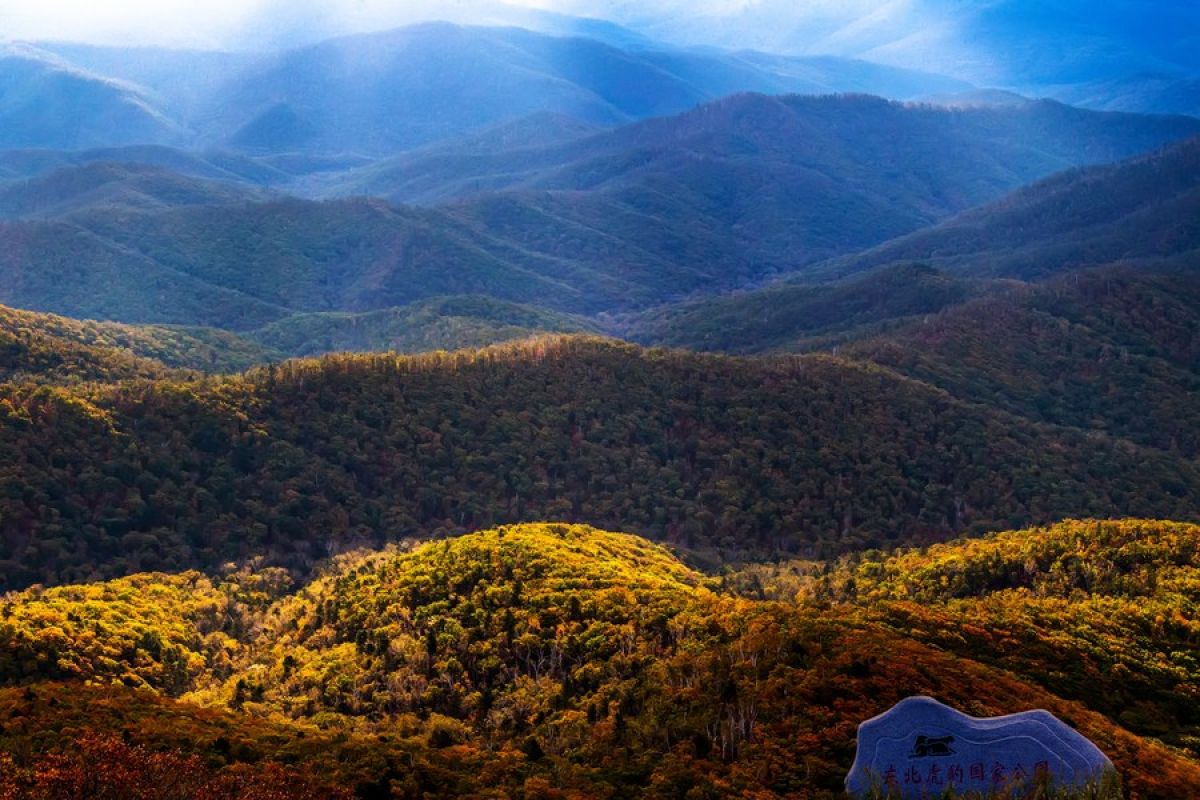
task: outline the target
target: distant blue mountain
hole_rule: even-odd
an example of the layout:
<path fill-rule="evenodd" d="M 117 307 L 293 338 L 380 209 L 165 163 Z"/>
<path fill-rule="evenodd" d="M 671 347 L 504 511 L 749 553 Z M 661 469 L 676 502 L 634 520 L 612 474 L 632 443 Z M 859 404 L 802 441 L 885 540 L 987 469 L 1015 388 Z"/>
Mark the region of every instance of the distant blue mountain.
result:
<path fill-rule="evenodd" d="M 1021 88 L 1114 79 L 1149 70 L 1183 77 L 1200 77 L 1200 3 L 1183 0 L 926 0 L 802 4 L 789 0 L 760 0 L 756 3 L 692 8 L 682 0 L 648 5 L 597 0 L 596 7 L 653 35 L 676 43 L 758 48 L 773 52 L 800 54 L 826 53 L 939 72 L 975 82 Z"/>
<path fill-rule="evenodd" d="M 258 55 L 46 44 L 38 51 L 81 74 L 107 76 L 95 80 L 131 103 L 142 103 L 195 149 L 236 149 L 254 155 L 304 154 L 386 156 L 539 114 L 573 118 L 583 125 L 613 127 L 644 118 L 671 115 L 736 92 L 826 94 L 859 91 L 898 99 L 968 90 L 970 85 L 941 76 L 846 59 L 778 57 L 752 51 L 690 50 L 659 45 L 611 23 L 531 13 L 531 23 L 555 31 L 555 35 L 518 28 L 475 27 L 433 22 L 380 33 L 342 37 L 278 53 Z M 102 145 L 158 143 L 169 137 L 157 133 L 145 140 L 144 126 L 129 125 Z M 63 129 L 71 124 L 64 109 L 58 117 L 43 115 L 46 125 Z M 21 147 L 43 146 L 35 135 L 19 141 Z M 47 134 L 44 146 L 61 146 Z"/>
<path fill-rule="evenodd" d="M 169 117 L 153 105 L 147 95 L 136 86 L 97 75 L 78 68 L 49 53 L 23 45 L 0 45 L 0 148 L 38 148 L 71 149 L 108 146 L 130 142 L 167 143 L 180 140 L 182 131 Z"/>
<path fill-rule="evenodd" d="M 1049 93 L 1058 99 L 1081 107 L 1101 110 L 1130 111 L 1142 113 L 1183 114 L 1200 117 L 1200 78 L 1183 78 L 1157 73 L 1142 73 L 1114 79 L 1075 84 L 1052 88 Z"/>
<path fill-rule="evenodd" d="M 481 28 L 429 23 L 384 33 L 342 38 L 283 53 L 243 73 L 214 98 L 209 136 L 228 137 L 219 142 L 255 152 L 286 151 L 392 153 L 533 113 L 548 112 L 570 116 L 589 124 L 611 126 L 639 119 L 682 112 L 703 102 L 739 91 L 825 93 L 861 90 L 898 97 L 965 87 L 960 83 L 936 76 L 835 59 L 801 60 L 763 56 L 671 50 L 623 49 L 590 38 L 550 36 L 515 28 Z"/>
<path fill-rule="evenodd" d="M 0 219 L 46 219 L 66 216 L 89 209 L 101 208 L 108 212 L 151 211 L 190 206 L 229 205 L 269 199 L 266 192 L 250 188 L 239 182 L 205 180 L 184 176 L 166 169 L 138 164 L 98 161 L 77 166 L 63 167 L 31 179 L 0 187 Z"/>
<path fill-rule="evenodd" d="M 562 118 L 539 116 L 345 175 L 345 191 L 442 202 L 430 209 L 359 198 L 315 202 L 284 198 L 256 201 L 258 191 L 211 179 L 251 165 L 337 163 L 308 157 L 245 159 L 198 158 L 190 162 L 166 149 L 148 149 L 160 161 L 177 160 L 193 177 L 86 161 L 52 172 L 36 153 L 0 158 L 0 171 L 40 170 L 39 177 L 0 190 L 0 209 L 19 219 L 0 223 L 0 302 L 78 316 L 253 329 L 298 313 L 371 312 L 450 295 L 475 294 L 572 313 L 626 312 L 696 293 L 723 290 L 806 269 L 922 228 L 1067 166 L 1107 162 L 1200 132 L 1200 119 L 1095 113 L 1044 101 L 1012 107 L 950 110 L 865 97 L 772 97 L 746 93 L 678 114 L 596 133 Z M 528 135 L 532 125 L 544 128 L 545 136 Z"/>

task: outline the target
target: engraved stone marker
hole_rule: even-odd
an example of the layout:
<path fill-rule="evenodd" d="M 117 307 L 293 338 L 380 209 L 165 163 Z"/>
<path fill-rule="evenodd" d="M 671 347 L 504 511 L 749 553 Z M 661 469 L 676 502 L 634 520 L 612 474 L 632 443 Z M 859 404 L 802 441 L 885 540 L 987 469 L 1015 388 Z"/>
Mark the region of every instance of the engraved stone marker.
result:
<path fill-rule="evenodd" d="M 1058 787 L 1083 787 L 1113 768 L 1111 762 L 1094 744 L 1048 712 L 1039 710 L 986 719 L 973 718 L 928 697 L 912 697 L 859 726 L 856 759 L 846 779 L 846 791 L 853 797 L 865 797 L 873 787 L 905 800 L 938 796 L 951 786 L 963 792 L 987 792 L 1032 784 L 1035 779 L 1046 780 Z"/>

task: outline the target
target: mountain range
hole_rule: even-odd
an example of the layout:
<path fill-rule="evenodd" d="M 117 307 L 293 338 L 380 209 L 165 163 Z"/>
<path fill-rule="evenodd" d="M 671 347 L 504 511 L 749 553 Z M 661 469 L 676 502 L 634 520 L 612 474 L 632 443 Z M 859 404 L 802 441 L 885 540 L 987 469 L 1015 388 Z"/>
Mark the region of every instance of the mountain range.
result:
<path fill-rule="evenodd" d="M 36 104 L 13 104 L 4 146 L 73 148 L 182 143 L 192 148 L 232 149 L 252 154 L 387 155 L 542 111 L 567 115 L 586 123 L 610 126 L 678 112 L 738 91 L 826 93 L 869 92 L 902 99 L 965 88 L 968 84 L 941 76 L 831 57 L 809 58 L 621 46 L 582 36 L 556 36 L 528 30 L 430 23 L 387 32 L 349 36 L 266 55 L 116 48 L 47 43 L 14 46 L 0 63 L 0 78 L 15 85 L 37 74 Z M 68 119 L 82 103 L 91 118 Z M 87 131 L 65 139 L 68 130 Z"/>
<path fill-rule="evenodd" d="M 977 717 L 1045 708 L 1100 746 L 1115 766 L 1084 793 L 1033 792 L 1050 800 L 1177 800 L 1200 795 L 1200 558 L 1200 122 L 1193 102 L 1196 16 L 1189 6 L 926 0 L 686 5 L 564 0 L 559 11 L 603 11 L 604 20 L 487 4 L 447 6 L 448 21 L 377 31 L 369 20 L 431 14 L 425 4 L 263 3 L 253 49 L 188 50 L 39 41 L 0 49 L 0 675 L 0 799 L 291 800 L 458 797 L 836 800 L 862 723 L 912 694 L 931 695 Z"/>
<path fill-rule="evenodd" d="M 1063 0 L 1050 4 L 1029 0 L 918 0 L 900 3 L 865 0 L 843 3 L 814 3 L 801 6 L 782 0 L 765 0 L 748 6 L 713 2 L 642 4 L 616 0 L 574 3 L 577 10 L 621 21 L 656 38 L 688 44 L 746 47 L 795 54 L 826 53 L 951 74 L 986 85 L 1023 86 L 1089 82 L 1151 72 L 1196 77 L 1200 72 L 1195 46 L 1195 31 L 1200 30 L 1200 13 L 1189 3 L 1116 1 L 1097 6 L 1078 0 Z"/>
<path fill-rule="evenodd" d="M 86 72 L 60 59 L 27 46 L 0 45 L 0 96 L 4 101 L 0 109 L 0 148 L 23 148 L 77 149 L 106 146 L 119 142 L 165 142 L 174 140 L 181 134 L 176 124 L 153 105 L 144 93 L 136 86 Z"/>
<path fill-rule="evenodd" d="M 1058 280 L 1054 286 L 1070 288 L 1073 277 L 1095 268 L 1120 264 L 1149 272 L 1187 272 L 1194 269 L 1197 247 L 1197 188 L 1200 184 L 1200 139 L 1190 139 L 1117 164 L 1070 170 L 1016 191 L 1002 199 L 860 253 L 818 264 L 763 289 L 662 307 L 625 320 L 623 332 L 639 340 L 743 353 L 833 345 L 860 327 L 908 316 L 930 314 L 977 295 L 994 291 L 1011 296 L 1016 281 Z"/>
<path fill-rule="evenodd" d="M 0 302 L 54 313 L 125 321 L 215 326 L 246 332 L 300 313 L 371 312 L 450 295 L 481 295 L 573 314 L 628 311 L 699 291 L 726 289 L 798 270 L 923 228 L 1065 167 L 1114 160 L 1200 132 L 1200 123 L 1189 118 L 1099 114 L 1046 102 L 1011 108 L 949 109 L 904 105 L 867 97 L 817 98 L 740 95 L 679 115 L 598 134 L 573 130 L 565 141 L 532 147 L 482 148 L 477 137 L 344 173 L 323 192 L 384 194 L 392 200 L 440 201 L 427 209 L 356 197 L 322 202 L 265 195 L 252 159 L 184 155 L 161 149 L 150 151 L 153 168 L 100 162 L 125 151 L 54 157 L 9 156 L 10 170 L 27 176 L 0 188 L 0 210 L 17 219 L 1 225 Z M 943 156 L 931 165 L 922 156 L 932 148 Z M 173 162 L 188 175 L 166 170 Z"/>

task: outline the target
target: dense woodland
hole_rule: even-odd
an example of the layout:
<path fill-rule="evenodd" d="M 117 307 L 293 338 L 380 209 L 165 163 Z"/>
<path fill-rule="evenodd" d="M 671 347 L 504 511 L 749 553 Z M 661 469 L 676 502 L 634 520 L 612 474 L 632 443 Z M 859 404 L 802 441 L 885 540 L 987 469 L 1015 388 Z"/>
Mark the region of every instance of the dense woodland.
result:
<path fill-rule="evenodd" d="M 1105 269 L 1072 275 L 1046 284 L 1011 288 L 1006 292 L 908 322 L 881 335 L 867 335 L 839 350 L 845 356 L 869 360 L 944 389 L 961 400 L 1004 409 L 1031 420 L 1102 432 L 1193 459 L 1200 451 L 1200 419 L 1195 399 L 1200 391 L 1200 277 L 1194 270 L 1142 271 L 1127 269 Z"/>
<path fill-rule="evenodd" d="M 742 594 L 751 597 L 855 604 L 869 609 L 873 617 L 960 655 L 1009 669 L 1063 696 L 1078 697 L 1131 730 L 1200 754 L 1200 721 L 1195 650 L 1198 634 L 1195 611 L 1200 572 L 1196 526 L 1176 523 L 1080 521 L 888 555 L 874 552 L 853 555 L 834 565 L 800 562 L 753 566 L 726 579 Z M 1060 657 L 1065 646 L 1072 658 Z"/>
<path fill-rule="evenodd" d="M 1186 458 L 1093 433 L 1036 424 L 973 404 L 878 367 L 821 356 L 753 360 L 642 349 L 606 340 L 562 336 L 457 354 L 344 356 L 265 367 L 239 377 L 62 386 L 1 386 L 0 572 L 7 587 L 75 582 L 148 570 L 206 568 L 257 557 L 302 575 L 323 558 L 357 547 L 462 533 L 496 524 L 545 519 L 594 522 L 678 544 L 701 557 L 785 554 L 824 556 L 869 547 L 919 543 L 1084 514 L 1107 516 L 1135 513 L 1191 520 L 1200 497 L 1200 470 Z"/>
<path fill-rule="evenodd" d="M 1062 0 L 1046 14 L 1024 1 L 897 3 L 852 23 L 795 24 L 794 0 L 764 0 L 729 16 L 687 8 L 686 29 L 635 3 L 649 30 L 490 3 L 493 28 L 440 23 L 321 39 L 361 25 L 318 2 L 246 12 L 255 37 L 219 51 L 0 41 L 0 303 L 0 354 L 0 800 L 625 800 L 838 800 L 860 722 L 920 693 L 979 717 L 1045 708 L 1098 744 L 1117 768 L 1082 793 L 1019 785 L 963 800 L 1187 800 L 1200 794 L 1200 118 L 1099 112 L 983 85 L 1079 99 L 1091 109 L 1194 110 L 1196 12 L 1101 4 Z M 932 65 L 951 59 L 977 83 L 843 57 L 757 53 L 775 45 Z M 734 52 L 683 44 L 726 41 L 768 26 Z"/>
<path fill-rule="evenodd" d="M 0 740 L 13 762 L 4 786 L 15 797 L 44 797 L 86 774 L 93 784 L 125 786 L 169 773 L 219 797 L 307 797 L 332 784 L 357 797 L 756 797 L 835 798 L 853 751 L 856 724 L 913 692 L 929 693 L 979 716 L 1043 706 L 1079 728 L 1113 757 L 1130 798 L 1177 800 L 1200 789 L 1197 762 L 1140 731 L 1144 721 L 1106 716 L 1092 706 L 1105 687 L 1058 678 L 1053 663 L 1093 664 L 1100 648 L 1090 632 L 1107 629 L 1116 603 L 1140 617 L 1148 603 L 1172 604 L 1195 583 L 1197 527 L 1177 524 L 1080 522 L 827 568 L 794 599 L 775 601 L 740 597 L 732 590 L 751 576 L 705 577 L 646 540 L 575 525 L 529 525 L 497 529 L 419 547 L 343 557 L 303 587 L 275 569 L 130 577 L 102 584 L 31 590 L 9 596 L 0 610 L 6 689 L 0 692 Z M 1123 646 L 1118 657 L 1134 675 L 1153 678 L 1162 656 L 1140 646 Z M 991 603 L 994 638 L 953 643 L 950 631 L 971 632 L 976 613 Z M 1195 704 L 1189 682 L 1163 682 L 1158 702 L 1185 711 Z M 1076 575 L 1105 573 L 1095 599 L 1077 593 L 1064 565 L 1075 565 Z M 1019 636 L 1017 668 L 991 664 Z M 1029 588 L 1024 602 L 1006 598 L 1004 585 Z M 1036 617 L 1035 598 L 1060 610 Z M 1179 661 L 1173 669 L 1195 676 L 1195 665 Z M 104 759 L 104 769 L 86 771 L 87 759 Z M 276 794 L 252 794 L 266 782 Z"/>
<path fill-rule="evenodd" d="M 276 352 L 252 344 L 232 334 L 212 329 L 125 325 L 111 322 L 81 321 L 59 316 L 18 310 L 0 306 L 0 379 L 6 382 L 75 383 L 84 381 L 107 382 L 137 378 L 186 378 L 186 372 L 229 372 L 241 370 L 277 357 Z"/>
<path fill-rule="evenodd" d="M 493 348 L 421 355 L 344 355 L 268 364 L 238 375 L 212 375 L 277 353 L 247 339 L 198 329 L 123 326 L 14 311 L 0 313 L 7 368 L 0 390 L 0 577 L 10 591 L 0 602 L 0 798 L 122 797 L 281 800 L 319 798 L 838 798 L 859 722 L 913 693 L 927 693 L 977 716 L 1046 707 L 1091 738 L 1115 761 L 1123 786 L 1098 788 L 1086 800 L 1175 800 L 1200 792 L 1200 666 L 1196 659 L 1200 528 L 1180 521 L 1070 522 L 937 545 L 938 541 L 1082 515 L 1195 518 L 1200 492 L 1192 409 L 1197 360 L 1196 280 L 1184 270 L 1097 270 L 1034 286 L 967 281 L 911 265 L 831 289 L 789 288 L 750 297 L 758 322 L 724 332 L 748 351 L 837 347 L 837 354 L 734 357 L 645 348 L 583 335 L 543 336 Z M 581 322 L 483 298 L 451 298 L 379 315 L 318 315 L 274 327 L 281 348 L 406 340 L 420 329 L 447 342 Z M 719 330 L 701 303 L 693 311 L 614 323 Z M 532 524 L 542 519 L 598 523 L 667 543 L 573 524 Z M 799 304 L 810 311 L 802 321 L 766 312 Z"/>

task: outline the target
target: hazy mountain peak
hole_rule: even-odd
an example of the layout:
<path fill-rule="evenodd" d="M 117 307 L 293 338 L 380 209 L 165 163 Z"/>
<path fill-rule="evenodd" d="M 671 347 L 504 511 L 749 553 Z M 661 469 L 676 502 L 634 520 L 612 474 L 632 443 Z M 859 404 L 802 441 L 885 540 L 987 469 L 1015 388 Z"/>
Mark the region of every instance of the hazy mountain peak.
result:
<path fill-rule="evenodd" d="M 148 100 L 141 88 L 131 83 L 97 75 L 72 65 L 58 56 L 27 44 L 0 45 L 0 147 L 24 147 L 81 148 L 136 141 L 152 143 L 169 141 L 179 136 L 179 127 Z"/>

